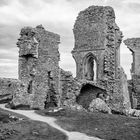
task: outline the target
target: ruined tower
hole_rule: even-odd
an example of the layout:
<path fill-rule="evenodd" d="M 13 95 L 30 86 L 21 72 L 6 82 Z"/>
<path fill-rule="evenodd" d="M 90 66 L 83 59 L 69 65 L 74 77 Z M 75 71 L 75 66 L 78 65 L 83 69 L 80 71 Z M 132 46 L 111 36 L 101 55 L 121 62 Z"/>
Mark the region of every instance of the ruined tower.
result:
<path fill-rule="evenodd" d="M 81 80 L 85 80 L 96 83 L 98 85 L 102 85 L 106 89 L 107 93 L 110 97 L 110 103 L 109 103 L 112 108 L 112 109 L 119 110 L 123 110 L 126 106 L 130 108 L 129 93 L 128 95 L 127 82 L 126 76 L 123 71 L 123 70 L 120 65 L 120 44 L 122 40 L 122 33 L 119 28 L 115 22 L 115 14 L 113 8 L 112 8 L 108 6 L 105 7 L 101 6 L 90 6 L 90 7 L 80 12 L 77 18 L 73 29 L 75 41 L 75 45 L 73 49 L 72 54 L 75 60 L 76 64 L 76 78 Z"/>
<path fill-rule="evenodd" d="M 17 99 L 21 104 L 25 104 L 24 102 L 26 99 L 26 104 L 28 104 L 33 108 L 40 108 L 42 109 L 46 106 L 44 105 L 49 106 L 49 104 L 53 105 L 57 105 L 57 100 L 59 79 L 59 59 L 58 45 L 60 42 L 60 36 L 51 32 L 46 31 L 42 25 L 40 25 L 35 28 L 30 27 L 26 27 L 21 30 L 20 37 L 18 40 L 17 45 L 19 48 L 19 79 L 23 82 L 27 92 L 23 95 L 22 93 Z M 55 96 L 52 98 L 50 97 Z M 16 100 L 16 95 L 15 98 Z"/>
<path fill-rule="evenodd" d="M 140 38 L 130 38 L 125 40 L 124 41 L 125 45 L 127 45 L 127 46 L 132 53 L 133 61 L 131 65 L 131 74 L 132 82 L 133 90 L 132 97 L 133 95 L 133 100 L 137 99 L 137 103 L 134 103 L 134 100 L 133 103 L 136 104 L 137 108 L 139 106 L 140 108 Z M 135 105 L 134 106 L 135 108 Z"/>
<path fill-rule="evenodd" d="M 121 42 L 122 34 L 115 22 L 115 15 L 113 9 L 110 7 L 91 6 L 85 10 L 80 12 L 78 16 L 73 30 L 75 39 L 75 46 L 72 52 L 74 58 L 76 62 L 76 73 L 77 78 L 81 79 L 94 80 L 103 78 L 104 75 L 108 78 L 113 79 L 117 77 L 117 66 L 118 68 L 120 64 L 119 55 L 120 55 L 119 48 Z"/>

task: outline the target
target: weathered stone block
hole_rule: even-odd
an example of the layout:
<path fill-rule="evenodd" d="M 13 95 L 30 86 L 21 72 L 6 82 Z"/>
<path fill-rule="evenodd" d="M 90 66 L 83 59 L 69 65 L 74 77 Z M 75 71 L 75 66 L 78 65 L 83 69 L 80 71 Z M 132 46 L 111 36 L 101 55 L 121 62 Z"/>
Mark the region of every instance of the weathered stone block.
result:
<path fill-rule="evenodd" d="M 101 99 L 100 98 L 96 98 L 95 100 L 94 98 L 90 104 L 88 110 L 89 108 L 89 111 L 93 112 L 97 111 L 105 113 L 107 113 L 111 114 L 111 110 L 107 104 Z"/>

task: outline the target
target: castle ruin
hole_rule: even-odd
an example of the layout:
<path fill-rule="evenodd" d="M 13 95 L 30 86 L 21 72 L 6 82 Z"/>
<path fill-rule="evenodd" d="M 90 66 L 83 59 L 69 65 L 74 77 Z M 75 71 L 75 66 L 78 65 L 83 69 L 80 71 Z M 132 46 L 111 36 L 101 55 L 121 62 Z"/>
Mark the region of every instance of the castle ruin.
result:
<path fill-rule="evenodd" d="M 70 108 L 77 107 L 82 107 L 88 109 L 89 105 L 93 99 L 97 98 L 97 93 L 102 93 L 109 98 L 107 102 L 108 106 L 113 110 L 121 112 L 132 107 L 132 103 L 128 89 L 127 78 L 120 64 L 120 46 L 122 39 L 123 35 L 119 28 L 115 22 L 115 14 L 113 8 L 106 6 L 91 6 L 84 10 L 80 12 L 77 18 L 73 29 L 75 41 L 74 47 L 72 51 L 72 55 L 75 61 L 76 65 L 76 76 L 74 79 L 71 73 L 63 70 L 59 66 L 60 55 L 58 49 L 60 41 L 60 36 L 54 33 L 45 30 L 41 24 L 35 28 L 29 27 L 25 27 L 21 30 L 20 37 L 18 40 L 17 45 L 19 48 L 19 77 L 16 88 L 14 88 L 13 98 L 11 102 L 15 106 L 20 104 L 27 105 L 31 108 L 35 109 L 36 108 L 42 109 L 50 107 L 62 106 L 66 106 Z M 138 61 L 134 61 L 136 67 L 137 67 L 136 62 Z M 137 87 L 139 87 L 139 83 L 137 82 Z M 138 75 L 136 71 L 134 75 Z"/>

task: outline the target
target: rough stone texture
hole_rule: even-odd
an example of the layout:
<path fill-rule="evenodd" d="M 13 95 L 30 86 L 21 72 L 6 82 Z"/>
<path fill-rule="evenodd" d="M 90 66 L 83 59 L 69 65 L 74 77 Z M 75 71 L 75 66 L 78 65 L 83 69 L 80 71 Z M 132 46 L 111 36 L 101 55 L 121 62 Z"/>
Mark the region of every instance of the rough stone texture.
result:
<path fill-rule="evenodd" d="M 131 116 L 136 117 L 140 119 L 140 110 L 132 109 L 128 109 L 130 110 L 126 110 L 125 114 L 129 116 Z"/>
<path fill-rule="evenodd" d="M 12 100 L 14 94 L 17 88 L 17 84 L 20 82 L 16 79 L 4 78 L 0 78 L 0 103 L 5 103 L 10 101 L 11 100 Z"/>
<path fill-rule="evenodd" d="M 19 79 L 17 83 L 15 93 L 13 96 L 12 104 L 16 105 L 23 104 L 28 105 L 32 108 L 38 108 L 42 109 L 50 107 L 61 106 L 65 106 L 78 110 L 85 108 L 87 109 L 92 101 L 96 99 L 99 93 L 103 93 L 104 96 L 109 97 L 107 104 L 113 110 L 122 112 L 126 109 L 131 108 L 126 75 L 120 65 L 120 44 L 122 40 L 122 33 L 118 27 L 115 22 L 115 15 L 114 11 L 111 7 L 95 6 L 90 6 L 90 7 L 80 12 L 75 23 L 73 31 L 74 32 L 75 44 L 72 54 L 75 60 L 76 64 L 76 78 L 73 78 L 72 73 L 62 70 L 59 66 L 59 62 L 60 56 L 58 49 L 58 45 L 60 42 L 60 36 L 54 33 L 45 30 L 41 24 L 35 28 L 29 27 L 25 27 L 21 30 L 20 37 L 18 40 L 17 45 L 19 48 Z"/>
<path fill-rule="evenodd" d="M 28 92 L 27 93 L 28 86 L 21 81 L 19 81 L 16 86 L 15 91 L 13 95 L 13 96 L 12 102 L 9 103 L 13 106 L 11 107 L 22 105 L 30 105 L 30 100 Z"/>
<path fill-rule="evenodd" d="M 133 82 L 132 78 L 131 80 L 128 80 L 128 86 L 130 98 L 131 103 L 131 107 L 134 109 L 135 108 L 137 108 L 137 96 L 135 96 L 136 94 L 135 88 Z"/>
<path fill-rule="evenodd" d="M 88 109 L 89 105 L 92 101 L 94 99 L 96 99 L 99 93 L 101 94 L 102 92 L 103 95 L 107 95 L 106 94 L 105 90 L 102 89 L 94 85 L 88 84 L 85 85 L 81 88 L 80 93 L 76 98 L 76 102 L 81 105 L 86 109 Z"/>
<path fill-rule="evenodd" d="M 125 109 L 130 109 L 131 107 L 130 97 L 128 89 L 127 77 L 122 67 L 118 67 L 118 79 L 115 79 L 114 88 L 115 88 L 114 90 L 114 94 L 111 95 L 113 96 L 110 96 L 112 99 L 110 103 L 110 104 L 113 108 L 111 109 L 115 110 L 115 108 L 118 108 L 119 110 L 119 106 L 123 113 L 124 108 Z"/>
<path fill-rule="evenodd" d="M 28 105 L 30 101 L 28 97 L 27 88 L 27 87 L 24 83 L 17 79 L 4 78 L 0 78 L 0 103 L 10 103 L 10 104 L 14 102 L 14 106 L 23 104 L 24 105 Z"/>
<path fill-rule="evenodd" d="M 46 31 L 42 25 L 40 25 L 35 28 L 30 27 L 26 27 L 21 30 L 20 37 L 18 40 L 17 45 L 19 48 L 19 80 L 21 80 L 24 84 L 27 90 L 27 91 L 22 94 L 18 95 L 15 94 L 13 102 L 15 104 L 17 101 L 22 100 L 23 104 L 27 103 L 25 99 L 25 98 L 29 100 L 28 104 L 29 104 L 31 108 L 39 108 L 43 109 L 45 107 L 43 106 L 48 106 L 53 104 L 57 105 L 57 100 L 56 100 L 58 92 L 59 76 L 59 67 L 58 62 L 59 64 L 59 58 L 58 45 L 60 41 L 60 36 L 51 32 Z M 51 99 L 54 98 L 56 99 Z M 25 101 L 26 103 L 23 102 Z"/>
<path fill-rule="evenodd" d="M 90 110 L 88 111 L 94 112 L 95 111 L 99 111 L 104 113 L 108 113 L 111 114 L 111 110 L 107 104 L 106 105 L 105 101 L 101 100 L 103 99 L 97 98 L 95 100 L 94 98 L 90 104 L 88 109 Z"/>
<path fill-rule="evenodd" d="M 73 106 L 76 102 L 76 97 L 77 93 L 79 94 L 80 83 L 75 79 L 73 77 L 71 73 L 72 72 L 65 71 L 61 69 L 60 74 L 60 85 L 61 89 L 60 87 L 61 98 L 60 96 L 61 100 L 61 105 L 68 106 L 68 108 L 71 104 Z"/>
<path fill-rule="evenodd" d="M 75 44 L 72 54 L 75 60 L 76 64 L 76 78 L 79 79 L 83 79 L 96 83 L 96 85 L 101 86 L 105 89 L 110 98 L 109 102 L 108 103 L 111 108 L 112 109 L 118 111 L 122 111 L 126 109 L 126 108 L 130 108 L 130 101 L 128 93 L 127 82 L 125 75 L 120 67 L 120 44 L 122 40 L 122 33 L 117 25 L 116 26 L 115 19 L 115 14 L 113 8 L 106 6 L 107 7 L 99 6 L 90 6 L 90 7 L 80 12 L 76 20 L 73 31 L 74 32 Z M 123 86 L 120 84 L 124 84 Z"/>
<path fill-rule="evenodd" d="M 88 107 L 91 101 L 96 98 L 96 97 L 99 91 L 100 93 L 102 92 L 106 94 L 105 91 L 101 85 L 96 85 L 98 84 L 91 81 L 84 80 L 81 80 L 77 79 L 72 76 L 71 72 L 65 71 L 61 69 L 60 75 L 61 74 L 60 78 L 61 88 L 61 92 L 59 93 L 63 93 L 61 95 L 61 105 L 63 105 L 72 109 L 81 108 L 81 110 L 86 109 L 88 109 Z M 81 107 L 82 105 L 82 109 Z"/>
<path fill-rule="evenodd" d="M 131 70 L 132 82 L 131 84 L 132 88 L 132 92 L 130 93 L 132 96 L 133 100 L 137 99 L 137 107 L 139 107 L 140 105 L 140 38 L 130 38 L 125 40 L 124 41 L 125 45 L 127 45 L 127 46 L 132 53 L 133 61 L 131 65 Z M 134 105 L 133 104 L 133 108 L 135 108 L 135 105 Z M 134 103 L 135 104 L 135 101 Z"/>

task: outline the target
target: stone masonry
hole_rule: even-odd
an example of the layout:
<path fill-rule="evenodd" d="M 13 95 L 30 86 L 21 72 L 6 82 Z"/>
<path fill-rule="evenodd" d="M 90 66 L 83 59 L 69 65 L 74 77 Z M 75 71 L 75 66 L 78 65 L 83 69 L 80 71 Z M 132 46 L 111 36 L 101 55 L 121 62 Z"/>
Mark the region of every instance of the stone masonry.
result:
<path fill-rule="evenodd" d="M 133 107 L 135 108 L 140 107 L 140 38 L 130 38 L 125 40 L 124 41 L 125 45 L 127 46 L 132 53 L 133 61 L 131 65 L 131 69 L 132 83 L 131 81 L 132 89 L 131 95 L 132 97 Z"/>
<path fill-rule="evenodd" d="M 0 78 L 0 103 L 5 103 L 12 100 L 13 98 L 13 94 L 14 96 L 15 92 L 17 92 L 17 87 L 20 83 L 20 80 L 8 78 Z"/>
<path fill-rule="evenodd" d="M 76 78 L 82 80 L 82 79 L 96 83 L 96 85 L 104 87 L 104 88 L 109 96 L 110 97 L 109 101 L 109 105 L 112 109 L 117 111 L 121 111 L 127 108 L 130 108 L 130 102 L 128 90 L 126 77 L 120 65 L 120 45 L 122 38 L 122 33 L 119 28 L 115 22 L 115 15 L 114 11 L 111 7 L 105 6 L 107 7 L 99 6 L 90 6 L 90 7 L 80 12 L 76 20 L 73 31 L 74 32 L 75 44 L 72 54 L 75 60 L 76 64 Z"/>
<path fill-rule="evenodd" d="M 25 27 L 21 29 L 20 36 L 17 43 L 17 47 L 19 48 L 19 78 L 14 93 L 12 93 L 13 101 L 12 99 L 12 104 L 16 106 L 20 105 L 27 105 L 31 108 L 38 108 L 42 109 L 50 107 L 62 106 L 66 106 L 70 108 L 79 109 L 87 109 L 92 101 L 92 100 L 97 98 L 98 94 L 100 93 L 104 94 L 104 97 L 108 97 L 107 105 L 113 110 L 121 112 L 131 107 L 130 99 L 129 95 L 127 82 L 127 78 L 123 70 L 120 65 L 120 46 L 122 39 L 122 33 L 119 28 L 115 22 L 115 15 L 114 11 L 111 7 L 105 6 L 91 6 L 86 9 L 80 12 L 75 22 L 73 32 L 74 32 L 75 44 L 72 53 L 74 59 L 76 63 L 76 75 L 75 79 L 70 72 L 65 71 L 59 67 L 60 53 L 59 55 L 58 46 L 60 42 L 60 37 L 59 35 L 45 30 L 43 26 L 39 25 L 35 28 L 29 27 Z"/>
<path fill-rule="evenodd" d="M 26 27 L 21 30 L 20 36 L 21 36 L 18 40 L 17 45 L 19 48 L 19 80 L 21 80 L 24 84 L 27 92 L 22 95 L 20 93 L 20 97 L 14 96 L 15 97 L 13 101 L 14 104 L 25 104 L 25 100 L 26 98 L 26 103 L 32 108 L 39 108 L 43 109 L 45 106 L 45 101 L 47 107 L 49 103 L 53 105 L 53 106 L 57 106 L 57 96 L 58 92 L 59 76 L 59 65 L 58 67 L 59 58 L 58 45 L 60 42 L 60 36 L 56 34 L 46 31 L 43 26 L 40 25 L 35 28 L 30 27 Z M 53 100 L 52 102 L 50 96 L 54 96 Z"/>

